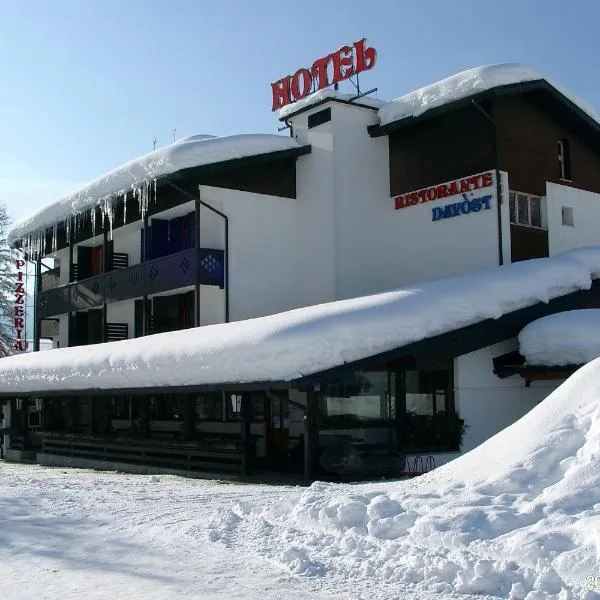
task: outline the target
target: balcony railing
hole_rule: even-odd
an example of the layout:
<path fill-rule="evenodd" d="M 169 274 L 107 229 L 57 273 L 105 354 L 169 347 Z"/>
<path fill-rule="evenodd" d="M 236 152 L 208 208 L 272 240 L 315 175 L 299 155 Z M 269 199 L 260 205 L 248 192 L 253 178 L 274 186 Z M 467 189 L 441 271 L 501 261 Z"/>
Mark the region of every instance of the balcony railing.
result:
<path fill-rule="evenodd" d="M 39 294 L 38 318 L 44 318 L 75 311 L 96 308 L 104 304 L 131 299 L 192 285 L 196 284 L 196 248 L 181 252 L 129 267 L 113 271 L 44 291 Z M 224 287 L 224 251 L 215 249 L 200 249 L 199 284 Z"/>

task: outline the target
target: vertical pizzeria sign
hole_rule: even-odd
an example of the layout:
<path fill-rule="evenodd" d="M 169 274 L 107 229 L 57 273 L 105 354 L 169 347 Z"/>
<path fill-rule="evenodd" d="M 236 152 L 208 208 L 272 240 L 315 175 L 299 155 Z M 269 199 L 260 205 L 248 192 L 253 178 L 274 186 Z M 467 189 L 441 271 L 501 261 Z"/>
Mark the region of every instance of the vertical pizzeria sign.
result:
<path fill-rule="evenodd" d="M 23 335 L 25 328 L 25 277 L 23 269 L 25 265 L 25 261 L 19 258 L 15 261 L 17 273 L 15 289 L 14 318 L 15 340 L 12 347 L 16 351 L 26 351 L 26 342 Z"/>

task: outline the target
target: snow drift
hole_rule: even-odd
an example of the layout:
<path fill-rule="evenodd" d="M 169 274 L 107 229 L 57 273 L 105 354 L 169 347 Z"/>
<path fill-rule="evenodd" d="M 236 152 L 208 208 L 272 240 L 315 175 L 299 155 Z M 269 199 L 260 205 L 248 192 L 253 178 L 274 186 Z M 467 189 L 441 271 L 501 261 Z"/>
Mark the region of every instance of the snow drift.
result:
<path fill-rule="evenodd" d="M 577 249 L 549 258 L 518 262 L 466 275 L 444 279 L 385 293 L 302 308 L 260 318 L 201 327 L 122 341 L 60 349 L 8 357 L 0 361 L 0 392 L 19 393 L 74 389 L 106 389 L 277 381 L 288 381 L 374 355 L 507 313 L 579 290 L 589 289 L 600 270 L 600 246 Z"/>
<path fill-rule="evenodd" d="M 542 318 L 526 326 L 519 335 L 519 347 L 528 364 L 556 366 L 565 365 L 580 365 L 588 362 L 600 356 L 600 309 L 586 309 L 569 311 Z"/>
<path fill-rule="evenodd" d="M 378 590 L 378 597 L 395 598 L 400 590 L 455 598 L 463 594 L 482 594 L 489 598 L 519 600 L 600 598 L 592 577 L 600 572 L 600 383 L 600 358 L 585 366 L 524 417 L 471 452 L 430 473 L 410 481 L 376 484 L 344 485 L 316 483 L 299 496 L 295 503 L 245 504 L 216 513 L 211 530 L 211 538 L 253 552 L 258 551 L 283 564 L 295 573 L 339 580 L 340 591 L 386 587 L 389 593 Z"/>

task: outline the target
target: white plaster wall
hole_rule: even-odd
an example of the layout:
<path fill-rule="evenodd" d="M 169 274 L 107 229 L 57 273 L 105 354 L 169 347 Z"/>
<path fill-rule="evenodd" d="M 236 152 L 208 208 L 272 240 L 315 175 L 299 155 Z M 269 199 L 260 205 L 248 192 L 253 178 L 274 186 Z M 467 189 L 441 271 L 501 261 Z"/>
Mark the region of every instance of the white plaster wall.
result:
<path fill-rule="evenodd" d="M 200 187 L 202 199 L 212 205 L 222 206 L 223 212 L 229 216 L 229 252 L 230 320 L 237 320 L 275 313 L 303 305 L 307 299 L 317 301 L 321 296 L 314 273 L 320 273 L 318 258 L 321 254 L 318 241 L 309 238 L 299 225 L 297 217 L 305 208 L 298 200 L 223 189 L 205 186 Z M 303 271 L 298 264 L 298 257 L 304 258 L 307 253 L 311 254 L 315 263 L 314 269 Z M 219 240 L 202 233 L 202 245 L 218 244 Z M 207 211 L 203 211 L 202 218 L 206 226 L 208 220 Z M 307 286 L 312 290 L 312 295 L 300 292 Z"/>
<path fill-rule="evenodd" d="M 299 199 L 307 204 L 316 196 L 322 200 L 318 211 L 306 210 L 314 240 L 323 235 L 329 239 L 327 246 L 319 240 L 320 248 L 334 252 L 333 262 L 323 271 L 330 273 L 335 283 L 333 291 L 335 299 L 339 299 L 377 292 L 419 282 L 472 272 L 498 264 L 498 223 L 495 185 L 475 193 L 474 198 L 488 193 L 493 195 L 491 209 L 432 222 L 432 207 L 463 200 L 460 196 L 395 210 L 389 187 L 389 156 L 387 136 L 376 138 L 369 137 L 367 127 L 377 122 L 375 111 L 353 105 L 331 102 L 292 118 L 293 129 L 299 140 L 311 143 L 313 150 L 311 157 L 300 158 L 298 170 Z M 308 131 L 306 121 L 310 113 L 322 110 L 326 106 L 331 107 L 332 121 Z M 507 200 L 502 207 L 503 249 L 505 262 L 510 262 L 510 233 Z M 501 174 L 506 198 L 508 189 L 507 175 Z M 321 301 L 329 300 L 324 293 Z"/>
<path fill-rule="evenodd" d="M 59 315 L 59 329 L 58 342 L 60 348 L 64 348 L 68 347 L 68 314 Z"/>
<path fill-rule="evenodd" d="M 201 325 L 210 325 L 225 322 L 226 315 L 225 310 L 225 290 L 214 286 L 206 286 L 200 285 L 200 321 Z"/>
<path fill-rule="evenodd" d="M 141 260 L 141 228 L 140 224 L 136 222 L 122 228 L 114 230 L 113 239 L 113 251 L 117 253 L 124 253 L 128 254 L 129 266 L 139 264 Z"/>
<path fill-rule="evenodd" d="M 64 285 L 69 283 L 69 271 L 70 267 L 69 262 L 69 248 L 64 248 L 64 249 L 57 251 L 54 256 L 59 260 L 60 268 L 60 280 L 59 278 L 60 285 Z"/>
<path fill-rule="evenodd" d="M 558 184 L 547 182 L 546 186 L 548 218 L 548 235 L 549 251 L 551 255 L 573 248 L 600 244 L 600 236 L 600 194 Z M 562 225 L 562 206 L 573 208 L 574 227 Z"/>
<path fill-rule="evenodd" d="M 518 376 L 501 379 L 494 375 L 492 359 L 518 348 L 515 340 L 509 340 L 456 358 L 454 363 L 455 389 L 455 399 L 457 412 L 468 426 L 463 443 L 462 451 L 467 452 L 519 419 L 554 390 L 562 382 L 554 381 L 533 382 L 529 388 L 525 387 L 525 381 Z"/>
<path fill-rule="evenodd" d="M 127 300 L 122 302 L 112 303 L 107 305 L 107 323 L 128 323 L 128 338 L 134 338 L 135 316 L 135 307 L 134 300 Z"/>

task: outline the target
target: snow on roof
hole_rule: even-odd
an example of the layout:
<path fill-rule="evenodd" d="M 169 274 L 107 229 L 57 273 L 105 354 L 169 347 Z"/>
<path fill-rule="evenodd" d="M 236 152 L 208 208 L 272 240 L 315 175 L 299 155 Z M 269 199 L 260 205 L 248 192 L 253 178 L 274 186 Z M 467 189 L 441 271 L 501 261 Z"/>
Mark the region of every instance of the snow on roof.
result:
<path fill-rule="evenodd" d="M 345 94 L 331 88 L 323 88 L 303 99 L 288 105 L 280 109 L 278 113 L 279 119 L 283 119 L 307 107 L 328 99 L 340 100 L 345 102 L 349 102 L 355 98 L 357 94 Z M 364 96 L 355 100 L 354 104 L 366 106 L 378 109 L 385 105 L 385 101 L 369 96 Z"/>
<path fill-rule="evenodd" d="M 242 553 L 275 561 L 300 576 L 318 575 L 343 597 L 404 598 L 431 598 L 590 599 L 596 597 L 585 574 L 600 572 L 598 541 L 600 510 L 600 469 L 597 464 L 600 441 L 600 358 L 582 368 L 523 417 L 470 452 L 429 473 L 412 480 L 347 485 L 318 482 L 282 503 L 281 495 L 258 497 L 219 507 L 209 525 L 211 538 Z"/>
<path fill-rule="evenodd" d="M 530 67 L 516 63 L 504 63 L 477 67 L 456 74 L 408 93 L 384 105 L 378 112 L 381 126 L 410 117 L 418 117 L 427 111 L 450 103 L 494 88 L 517 83 L 545 80 L 551 85 L 595 120 L 600 123 L 600 115 L 588 104 L 561 86 Z"/>
<path fill-rule="evenodd" d="M 569 365 L 578 365 L 586 363 L 600 356 L 600 309 L 586 309 L 562 312 L 542 318 L 531 323 L 524 328 L 519 335 L 519 341 L 520 353 L 525 357 L 527 364 L 552 366 Z"/>
<path fill-rule="evenodd" d="M 204 135 L 190 136 L 128 162 L 101 176 L 87 185 L 43 208 L 16 224 L 8 236 L 11 243 L 42 228 L 46 228 L 118 196 L 150 184 L 156 179 L 187 168 L 216 163 L 228 160 L 299 147 L 299 143 L 294 138 L 268 134 L 246 134 L 220 137 Z"/>
<path fill-rule="evenodd" d="M 551 258 L 530 260 L 379 294 L 302 308 L 260 318 L 160 334 L 137 339 L 13 356 L 0 360 L 0 393 L 80 389 L 107 389 L 280 381 L 287 381 L 368 357 L 490 318 L 498 318 L 506 313 L 578 290 L 590 289 L 593 273 L 600 271 L 600 246 L 567 252 Z"/>

